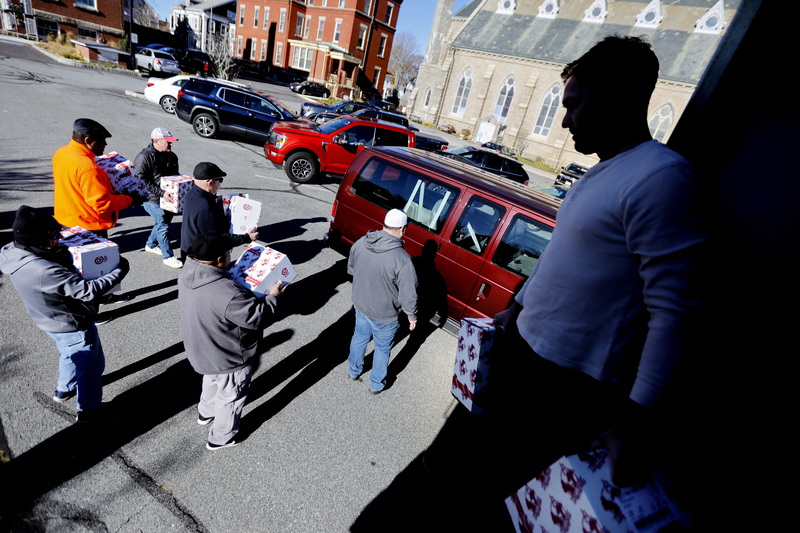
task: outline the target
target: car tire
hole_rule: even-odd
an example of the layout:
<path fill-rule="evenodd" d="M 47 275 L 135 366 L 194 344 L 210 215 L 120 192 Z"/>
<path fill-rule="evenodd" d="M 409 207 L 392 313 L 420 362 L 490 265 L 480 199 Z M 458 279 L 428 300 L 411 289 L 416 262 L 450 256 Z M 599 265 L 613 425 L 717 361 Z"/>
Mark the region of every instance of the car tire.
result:
<path fill-rule="evenodd" d="M 289 179 L 297 183 L 307 183 L 314 179 L 319 172 L 319 164 L 314 155 L 307 152 L 296 152 L 287 157 L 284 163 L 284 169 Z"/>
<path fill-rule="evenodd" d="M 330 98 L 330 92 L 326 90 L 322 93 L 322 97 L 326 99 Z"/>
<path fill-rule="evenodd" d="M 176 98 L 170 95 L 166 95 L 161 98 L 160 103 L 161 106 L 164 111 L 174 115 L 177 102 Z"/>
<path fill-rule="evenodd" d="M 304 88 L 299 92 L 303 95 L 306 95 L 307 94 L 307 90 Z"/>
<path fill-rule="evenodd" d="M 218 122 L 215 117 L 207 113 L 199 113 L 192 119 L 192 125 L 195 132 L 200 136 L 206 138 L 211 138 L 215 137 L 218 131 Z"/>

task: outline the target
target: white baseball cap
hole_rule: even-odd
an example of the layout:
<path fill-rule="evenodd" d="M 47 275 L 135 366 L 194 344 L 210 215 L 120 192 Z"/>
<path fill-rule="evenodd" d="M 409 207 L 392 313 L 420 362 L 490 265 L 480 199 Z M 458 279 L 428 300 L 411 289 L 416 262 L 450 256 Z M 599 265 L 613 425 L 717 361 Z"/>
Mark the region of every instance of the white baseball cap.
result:
<path fill-rule="evenodd" d="M 179 140 L 170 133 L 167 129 L 159 127 L 154 129 L 151 133 L 151 140 L 163 139 L 169 142 L 174 142 Z"/>
<path fill-rule="evenodd" d="M 402 210 L 398 209 L 391 209 L 386 215 L 384 221 L 384 226 L 391 228 L 400 228 L 406 226 L 408 223 L 408 219 L 406 214 Z"/>

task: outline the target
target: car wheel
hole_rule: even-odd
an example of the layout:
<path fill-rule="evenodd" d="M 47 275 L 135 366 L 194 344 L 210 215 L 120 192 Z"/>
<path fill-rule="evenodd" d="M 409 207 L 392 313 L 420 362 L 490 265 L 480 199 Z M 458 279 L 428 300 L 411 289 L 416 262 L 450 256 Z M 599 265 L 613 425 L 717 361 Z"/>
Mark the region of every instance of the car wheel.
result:
<path fill-rule="evenodd" d="M 328 99 L 330 96 L 330 92 L 326 90 L 327 91 L 324 91 L 322 95 L 324 97 L 322 98 Z"/>
<path fill-rule="evenodd" d="M 311 154 L 307 152 L 297 152 L 290 155 L 284 162 L 284 169 L 288 177 L 293 181 L 299 183 L 307 183 L 316 177 L 319 171 L 319 165 L 315 157 Z"/>
<path fill-rule="evenodd" d="M 175 97 L 168 95 L 161 97 L 160 104 L 163 110 L 168 113 L 174 114 L 177 102 Z"/>
<path fill-rule="evenodd" d="M 218 128 L 218 123 L 215 117 L 206 113 L 201 113 L 196 115 L 192 122 L 194 130 L 199 136 L 206 138 L 212 138 L 217 134 Z"/>
<path fill-rule="evenodd" d="M 307 90 L 304 88 L 299 92 L 303 95 L 306 95 L 307 94 Z"/>

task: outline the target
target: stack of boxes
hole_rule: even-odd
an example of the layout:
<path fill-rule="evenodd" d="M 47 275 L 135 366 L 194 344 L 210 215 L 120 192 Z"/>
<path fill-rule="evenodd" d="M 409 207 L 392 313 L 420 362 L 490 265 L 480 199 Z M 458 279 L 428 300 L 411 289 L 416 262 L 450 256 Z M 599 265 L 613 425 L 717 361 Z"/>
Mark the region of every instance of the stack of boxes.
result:
<path fill-rule="evenodd" d="M 136 172 L 132 162 L 116 152 L 111 152 L 95 158 L 96 164 L 107 173 L 110 179 L 114 192 L 121 194 L 135 194 L 145 199 L 149 199 L 149 193 L 144 183 Z"/>
<path fill-rule="evenodd" d="M 74 265 L 84 279 L 93 280 L 107 274 L 119 266 L 119 251 L 117 245 L 109 240 L 98 236 L 91 232 L 79 226 L 76 226 L 62 230 L 60 244 L 68 248 L 72 257 Z M 120 285 L 116 285 L 109 293 L 120 289 Z"/>

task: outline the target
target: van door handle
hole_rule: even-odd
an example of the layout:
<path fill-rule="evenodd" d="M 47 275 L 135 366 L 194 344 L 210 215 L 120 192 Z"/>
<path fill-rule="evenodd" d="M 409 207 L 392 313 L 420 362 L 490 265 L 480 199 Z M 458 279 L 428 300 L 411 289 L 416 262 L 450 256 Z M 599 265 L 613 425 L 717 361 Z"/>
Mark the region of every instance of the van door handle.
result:
<path fill-rule="evenodd" d="M 486 282 L 482 282 L 478 292 L 477 294 L 476 301 L 487 298 L 489 294 L 491 288 Z"/>

